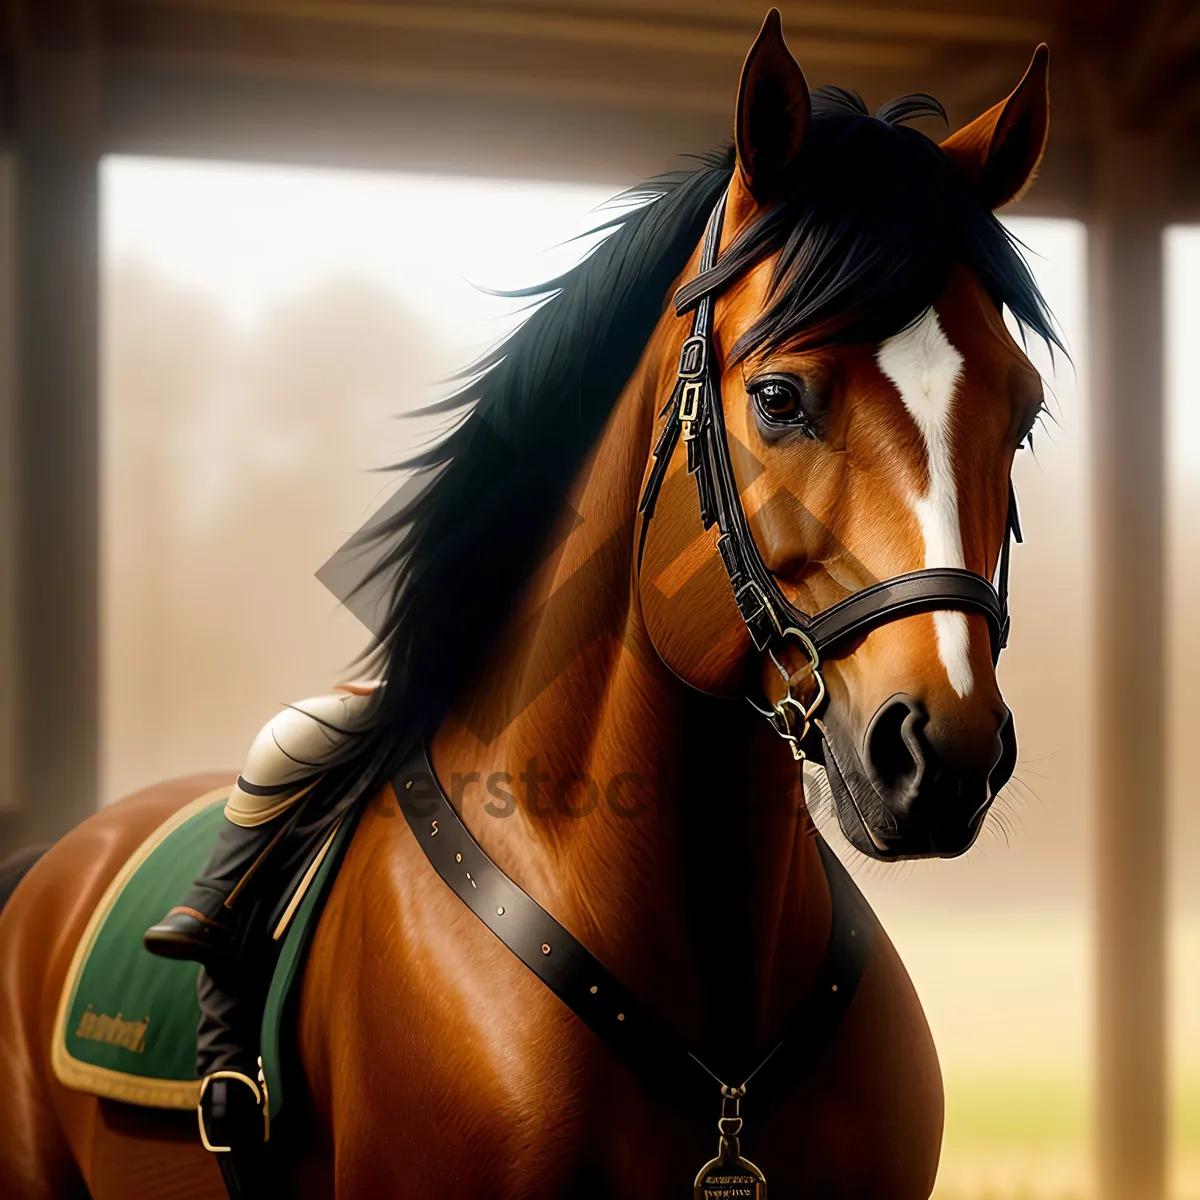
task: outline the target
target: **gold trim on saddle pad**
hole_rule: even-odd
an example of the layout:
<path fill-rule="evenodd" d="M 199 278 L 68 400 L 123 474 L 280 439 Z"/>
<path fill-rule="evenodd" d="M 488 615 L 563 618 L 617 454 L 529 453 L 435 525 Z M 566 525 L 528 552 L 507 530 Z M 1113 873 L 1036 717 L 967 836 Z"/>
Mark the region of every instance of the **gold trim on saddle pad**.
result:
<path fill-rule="evenodd" d="M 55 1077 L 65 1086 L 103 1098 L 144 1106 L 179 1109 L 194 1109 L 199 1101 L 200 1081 L 159 1080 L 132 1075 L 109 1068 L 83 1062 L 71 1056 L 66 1045 L 66 1027 L 80 975 L 101 928 L 125 886 L 139 868 L 169 835 L 203 809 L 228 798 L 232 784 L 203 795 L 185 805 L 155 829 L 133 852 L 110 883 L 93 912 L 73 956 L 60 996 L 51 1044 L 51 1064 Z M 126 1028 L 136 1023 L 122 1020 L 120 1015 L 97 1014 L 83 1036 L 126 1044 L 137 1037 L 137 1029 Z"/>

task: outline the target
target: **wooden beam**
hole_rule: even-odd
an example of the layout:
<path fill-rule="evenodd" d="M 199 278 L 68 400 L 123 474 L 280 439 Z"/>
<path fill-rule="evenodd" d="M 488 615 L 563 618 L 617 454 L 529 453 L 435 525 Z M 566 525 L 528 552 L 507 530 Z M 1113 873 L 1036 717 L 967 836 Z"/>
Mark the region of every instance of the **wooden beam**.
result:
<path fill-rule="evenodd" d="M 556 76 L 565 61 L 573 73 L 600 73 L 617 82 L 628 72 L 651 80 L 657 72 L 689 72 L 694 86 L 705 78 L 695 68 L 706 60 L 724 63 L 736 74 L 752 41 L 756 27 L 707 26 L 696 22 L 635 21 L 618 17 L 500 11 L 491 6 L 466 9 L 455 6 L 298 2 L 284 6 L 259 0 L 126 0 L 113 8 L 107 23 L 107 44 L 115 54 L 165 55 L 176 61 L 272 61 L 300 68 L 361 68 L 377 75 L 415 65 L 483 70 L 492 75 L 526 72 Z M 929 57 L 923 44 L 879 37 L 822 36 L 806 39 L 802 54 L 809 63 L 903 69 Z"/>
<path fill-rule="evenodd" d="M 143 14 L 197 11 L 215 19 L 230 14 L 266 16 L 280 23 L 316 22 L 361 26 L 373 29 L 435 30 L 459 34 L 653 48 L 669 53 L 728 53 L 742 58 L 762 21 L 764 6 L 756 0 L 709 0 L 696 3 L 626 0 L 598 5 L 592 0 L 524 0 L 516 3 L 433 3 L 336 0 L 122 0 L 114 8 Z M 785 25 L 790 34 L 805 35 L 796 52 L 820 54 L 820 40 L 833 36 L 885 47 L 898 38 L 920 42 L 1031 46 L 1050 35 L 1054 24 L 1040 15 L 925 10 L 920 8 L 796 3 L 783 5 Z"/>
<path fill-rule="evenodd" d="M 16 763 L 18 822 L 6 831 L 12 844 L 53 839 L 96 808 L 98 773 L 98 656 L 97 178 L 95 128 L 99 81 L 95 11 L 90 0 L 63 0 L 55 5 L 19 0 L 17 16 L 17 222 L 16 299 L 19 345 L 16 402 L 16 493 L 15 536 L 18 724 Z"/>
<path fill-rule="evenodd" d="M 484 97 L 432 86 L 422 89 L 297 79 L 287 75 L 175 69 L 128 63 L 111 66 L 106 76 L 102 134 L 106 152 L 146 155 L 204 157 L 359 168 L 627 184 L 677 164 L 679 154 L 716 148 L 728 140 L 732 116 L 733 80 L 708 110 L 644 107 L 586 97 L 561 97 L 553 104 L 541 96 L 502 92 Z M 1090 145 L 1057 131 L 1037 184 L 1018 206 L 1022 214 L 1085 217 L 1091 190 Z"/>
<path fill-rule="evenodd" d="M 1189 0 L 1156 0 L 1142 8 L 1140 16 L 1126 23 L 1127 39 L 1112 48 L 1114 86 L 1118 89 L 1126 123 L 1147 127 L 1157 126 L 1173 106 L 1177 95 L 1195 75 L 1187 66 L 1195 53 L 1197 32 L 1200 26 L 1194 6 Z"/>
<path fill-rule="evenodd" d="M 0 153 L 0 823 L 10 827 L 16 819 L 18 784 L 16 767 L 18 740 L 17 715 L 18 680 L 17 662 L 18 632 L 17 628 L 16 487 L 18 461 L 14 358 L 15 354 L 15 201 L 12 153 Z M 5 841 L 0 831 L 0 846 Z"/>
<path fill-rule="evenodd" d="M 1164 695 L 1164 553 L 1163 224 L 1159 199 L 1165 172 L 1163 147 L 1113 128 L 1101 142 L 1096 211 L 1089 227 L 1089 390 L 1092 413 L 1095 664 L 1095 772 L 1096 786 L 1095 919 L 1097 1048 L 1096 1139 L 1100 1200 L 1166 1200 L 1166 852 L 1166 757 Z"/>
<path fill-rule="evenodd" d="M 712 111 L 627 107 L 567 96 L 551 104 L 544 97 L 499 93 L 487 97 L 431 89 L 408 89 L 255 74 L 188 71 L 128 64 L 109 71 L 103 129 L 105 151 L 126 154 L 223 158 L 350 168 L 629 184 L 674 164 L 678 153 L 709 150 L 728 140 L 732 119 L 732 89 Z"/>
<path fill-rule="evenodd" d="M 957 6 L 940 9 L 900 4 L 889 7 L 856 3 L 809 3 L 805 0 L 779 0 L 785 31 L 799 54 L 803 49 L 802 35 L 815 31 L 908 37 L 941 43 L 1032 46 L 1049 37 L 1055 22 L 1046 15 L 1046 5 L 1025 5 L 1026 12 L 1017 11 L 1021 5 L 994 6 L 976 5 L 973 11 Z M 605 10 L 641 14 L 669 15 L 677 19 L 737 22 L 757 29 L 766 10 L 762 0 L 614 0 L 605 0 Z M 595 0 L 518 0 L 520 7 L 563 10 L 595 8 Z"/>

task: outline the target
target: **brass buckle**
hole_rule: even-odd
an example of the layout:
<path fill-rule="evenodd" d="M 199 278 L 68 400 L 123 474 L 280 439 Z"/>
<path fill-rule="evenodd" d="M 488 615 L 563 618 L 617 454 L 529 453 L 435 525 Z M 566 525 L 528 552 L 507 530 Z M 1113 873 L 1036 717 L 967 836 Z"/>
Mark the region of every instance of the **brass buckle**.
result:
<path fill-rule="evenodd" d="M 784 632 L 775 611 L 763 589 L 753 579 L 750 579 L 735 591 L 735 602 L 749 631 L 757 649 L 762 650 L 767 641 L 760 641 L 755 631 L 753 623 L 760 613 L 765 612 L 776 634 L 782 636 Z M 748 592 L 754 597 L 759 607 L 748 614 L 742 597 Z"/>
<path fill-rule="evenodd" d="M 228 1153 L 232 1151 L 232 1146 L 214 1145 L 209 1138 L 204 1119 L 203 1098 L 211 1082 L 216 1079 L 236 1079 L 246 1084 L 252 1090 L 256 1103 L 264 1112 L 264 1143 L 269 1136 L 269 1114 L 266 1109 L 265 1091 L 261 1091 L 257 1083 L 248 1076 L 238 1071 L 220 1070 L 207 1075 L 202 1079 L 197 1108 L 197 1118 L 202 1144 L 207 1151 L 214 1153 Z M 259 1078 L 263 1079 L 261 1057 L 259 1063 Z"/>
<path fill-rule="evenodd" d="M 698 420 L 701 400 L 703 395 L 704 383 L 702 379 L 684 381 L 681 393 L 678 414 L 678 418 L 682 427 L 682 435 L 685 441 L 693 440 L 695 436 L 693 425 Z"/>
<path fill-rule="evenodd" d="M 792 635 L 801 643 L 810 660 L 811 671 L 817 685 L 816 695 L 810 704 L 806 705 L 791 693 L 791 676 L 779 661 L 773 650 L 768 649 L 769 656 L 784 680 L 787 689 L 784 697 L 772 705 L 771 723 L 782 738 L 789 743 L 794 759 L 798 762 L 804 761 L 807 756 L 801 744 L 809 732 L 814 717 L 826 698 L 826 687 L 820 668 L 820 659 L 816 646 L 808 635 L 793 626 L 783 629 L 782 637 Z"/>
<path fill-rule="evenodd" d="M 681 349 L 678 371 L 680 379 L 700 379 L 704 374 L 707 366 L 708 348 L 706 337 L 698 335 L 691 335 L 685 341 Z"/>

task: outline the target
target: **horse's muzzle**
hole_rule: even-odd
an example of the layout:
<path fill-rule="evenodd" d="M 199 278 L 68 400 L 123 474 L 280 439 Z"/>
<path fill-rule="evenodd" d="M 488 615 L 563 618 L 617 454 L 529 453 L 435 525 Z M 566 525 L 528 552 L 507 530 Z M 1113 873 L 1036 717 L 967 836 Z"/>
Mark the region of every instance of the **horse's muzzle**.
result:
<path fill-rule="evenodd" d="M 850 740 L 826 726 L 824 758 L 835 809 L 843 833 L 860 852 L 880 860 L 959 856 L 972 846 L 979 833 L 994 796 L 1011 776 L 1017 754 L 1012 716 L 1007 712 L 976 766 L 951 763 L 928 735 L 928 717 L 919 702 L 901 693 L 882 705 L 867 728 L 861 755 Z"/>

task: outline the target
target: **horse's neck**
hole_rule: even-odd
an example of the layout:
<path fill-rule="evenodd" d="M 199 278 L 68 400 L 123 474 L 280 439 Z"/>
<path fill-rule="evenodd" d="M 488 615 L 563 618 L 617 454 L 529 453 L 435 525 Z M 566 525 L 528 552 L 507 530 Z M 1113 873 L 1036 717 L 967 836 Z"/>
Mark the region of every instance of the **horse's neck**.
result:
<path fill-rule="evenodd" d="M 645 364 L 627 387 L 570 502 L 578 517 L 537 576 L 488 663 L 433 739 L 433 766 L 470 829 L 499 866 L 564 924 L 628 986 L 667 1015 L 693 1043 L 740 1059 L 774 1035 L 806 988 L 822 952 L 828 928 L 828 903 L 794 762 L 766 724 L 744 703 L 703 697 L 676 679 L 658 659 L 644 627 L 633 587 L 634 518 L 659 388 L 653 367 Z"/>

